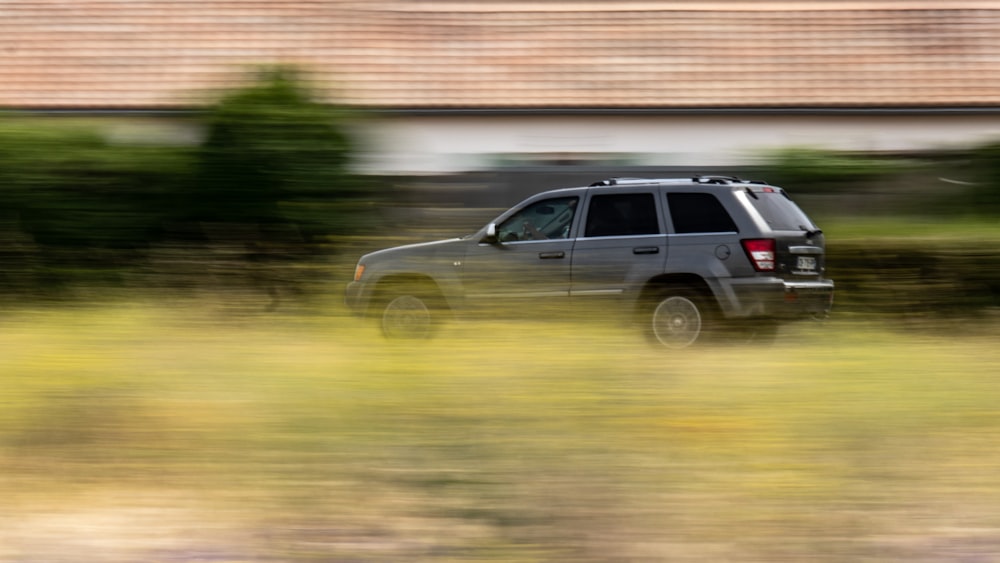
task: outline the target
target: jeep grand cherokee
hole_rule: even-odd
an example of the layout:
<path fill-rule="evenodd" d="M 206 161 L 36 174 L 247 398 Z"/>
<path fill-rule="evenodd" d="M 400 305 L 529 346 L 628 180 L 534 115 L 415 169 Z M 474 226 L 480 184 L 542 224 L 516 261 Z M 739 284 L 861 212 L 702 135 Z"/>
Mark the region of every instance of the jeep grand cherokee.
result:
<path fill-rule="evenodd" d="M 346 303 L 356 314 L 376 317 L 388 337 L 423 337 L 429 335 L 440 317 L 489 305 L 502 308 L 507 304 L 541 303 L 564 311 L 600 301 L 600 311 L 609 311 L 608 303 L 639 322 L 650 338 L 669 348 L 685 347 L 719 334 L 772 338 L 780 321 L 828 315 L 833 299 L 833 282 L 825 277 L 824 234 L 781 188 L 760 182 L 713 175 L 679 179 L 612 178 L 588 186 L 546 191 L 526 199 L 467 237 L 391 248 L 362 256 L 346 292 Z"/>

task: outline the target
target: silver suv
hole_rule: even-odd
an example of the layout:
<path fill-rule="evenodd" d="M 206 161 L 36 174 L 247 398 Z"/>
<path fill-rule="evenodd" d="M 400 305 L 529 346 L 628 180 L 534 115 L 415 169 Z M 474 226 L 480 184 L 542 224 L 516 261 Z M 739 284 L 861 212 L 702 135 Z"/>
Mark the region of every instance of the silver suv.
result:
<path fill-rule="evenodd" d="M 355 314 L 376 316 L 386 337 L 426 337 L 441 317 L 460 311 L 475 311 L 488 304 L 491 311 L 535 309 L 571 311 L 593 303 L 600 314 L 623 311 L 628 319 L 636 319 L 654 342 L 677 349 L 721 335 L 772 340 L 780 321 L 828 315 L 833 299 L 834 282 L 825 278 L 824 235 L 780 187 L 731 177 L 699 176 L 681 179 L 615 178 L 580 187 L 547 191 L 533 196 L 505 212 L 471 236 L 391 248 L 363 255 L 346 290 L 346 303 Z"/>

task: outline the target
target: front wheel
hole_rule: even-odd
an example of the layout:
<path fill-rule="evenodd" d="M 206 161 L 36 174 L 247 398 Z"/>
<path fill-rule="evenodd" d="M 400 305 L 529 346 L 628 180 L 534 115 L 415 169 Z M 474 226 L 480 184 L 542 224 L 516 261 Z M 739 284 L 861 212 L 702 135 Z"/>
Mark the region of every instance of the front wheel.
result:
<path fill-rule="evenodd" d="M 703 340 L 711 324 L 711 316 L 703 298 L 695 293 L 688 291 L 664 292 L 655 303 L 649 319 L 651 336 L 660 344 L 671 349 L 685 348 Z"/>
<path fill-rule="evenodd" d="M 398 339 L 402 338 L 413 339 L 427 338 L 431 335 L 433 327 L 433 318 L 431 309 L 423 297 L 412 294 L 403 294 L 390 299 L 386 304 L 381 317 L 381 328 L 384 335 L 388 338 Z"/>

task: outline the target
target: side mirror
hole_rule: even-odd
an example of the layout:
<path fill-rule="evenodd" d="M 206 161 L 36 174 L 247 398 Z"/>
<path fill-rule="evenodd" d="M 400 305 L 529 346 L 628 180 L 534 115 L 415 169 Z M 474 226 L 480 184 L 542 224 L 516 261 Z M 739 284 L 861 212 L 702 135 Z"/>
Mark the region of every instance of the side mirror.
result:
<path fill-rule="evenodd" d="M 499 241 L 497 235 L 497 228 L 495 223 L 489 223 L 486 228 L 486 233 L 481 242 L 491 244 L 497 244 Z"/>

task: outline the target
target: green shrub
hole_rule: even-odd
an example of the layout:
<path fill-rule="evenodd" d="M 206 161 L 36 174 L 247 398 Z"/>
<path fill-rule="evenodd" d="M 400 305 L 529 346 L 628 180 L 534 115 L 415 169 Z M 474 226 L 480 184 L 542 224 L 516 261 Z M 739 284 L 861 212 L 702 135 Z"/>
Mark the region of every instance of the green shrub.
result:
<path fill-rule="evenodd" d="M 186 179 L 187 157 L 182 150 L 174 148 L 112 146 L 95 132 L 55 123 L 13 121 L 0 124 L 0 211 L 7 229 L 18 228 L 36 243 L 51 247 L 88 248 L 130 248 L 143 247 L 156 236 L 165 212 L 163 206 L 164 197 Z"/>
<path fill-rule="evenodd" d="M 970 210 L 979 213 L 995 214 L 1000 211 L 1000 142 L 984 145 L 973 152 L 973 164 L 974 172 L 977 177 L 968 191 L 968 205 Z"/>
<path fill-rule="evenodd" d="M 263 69 L 257 82 L 227 96 L 212 110 L 207 120 L 208 136 L 196 155 L 197 177 L 182 206 L 191 219 L 208 222 L 267 225 L 282 224 L 294 226 L 308 241 L 331 234 L 348 234 L 363 226 L 363 217 L 357 213 L 367 200 L 366 186 L 348 170 L 354 148 L 344 128 L 344 115 L 313 100 L 294 70 L 286 68 Z"/>
<path fill-rule="evenodd" d="M 905 166 L 898 161 L 850 153 L 803 147 L 790 147 L 775 151 L 767 157 L 767 162 L 762 171 L 765 178 L 773 184 L 793 188 L 796 193 L 807 193 L 813 191 L 818 191 L 851 183 L 862 183 L 880 179 L 902 170 Z"/>
<path fill-rule="evenodd" d="M 202 117 L 207 136 L 202 146 L 188 147 L 144 145 L 128 146 L 111 142 L 95 127 L 48 118 L 30 118 L 12 115 L 0 121 L 0 285 L 0 289 L 51 287 L 120 279 L 120 271 L 141 264 L 154 249 L 158 258 L 169 252 L 172 264 L 186 264 L 192 272 L 206 272 L 207 261 L 218 260 L 221 247 L 229 269 L 261 272 L 261 264 L 242 264 L 261 260 L 288 263 L 330 248 L 331 235 L 355 234 L 367 226 L 372 197 L 367 184 L 348 171 L 353 149 L 343 114 L 313 100 L 294 70 L 282 68 L 263 70 L 257 81 L 225 96 Z"/>

